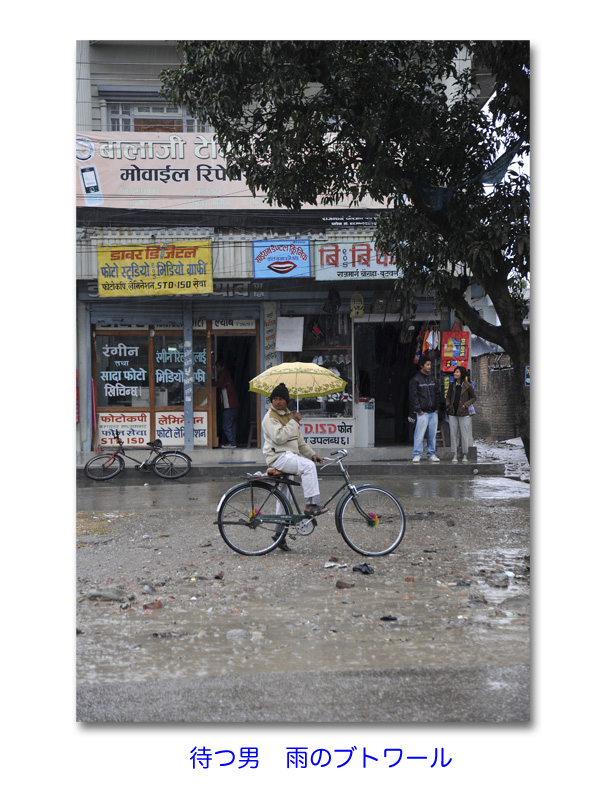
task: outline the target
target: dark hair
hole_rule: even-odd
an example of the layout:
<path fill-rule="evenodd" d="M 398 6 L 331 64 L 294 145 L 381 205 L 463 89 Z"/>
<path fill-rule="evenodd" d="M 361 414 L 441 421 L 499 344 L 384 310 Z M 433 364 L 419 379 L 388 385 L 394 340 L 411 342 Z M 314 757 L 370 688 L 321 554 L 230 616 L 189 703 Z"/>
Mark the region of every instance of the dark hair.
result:
<path fill-rule="evenodd" d="M 423 355 L 419 358 L 418 366 L 420 370 L 423 367 L 426 362 L 432 362 L 431 356 Z"/>
<path fill-rule="evenodd" d="M 461 382 L 464 382 L 467 378 L 467 370 L 465 367 L 461 366 L 457 366 L 454 371 L 459 370 L 461 374 Z"/>
<path fill-rule="evenodd" d="M 269 399 L 271 400 L 275 397 L 280 397 L 286 400 L 286 402 L 289 402 L 290 397 L 288 389 L 284 383 L 280 383 L 279 385 L 275 387 L 272 391 Z"/>

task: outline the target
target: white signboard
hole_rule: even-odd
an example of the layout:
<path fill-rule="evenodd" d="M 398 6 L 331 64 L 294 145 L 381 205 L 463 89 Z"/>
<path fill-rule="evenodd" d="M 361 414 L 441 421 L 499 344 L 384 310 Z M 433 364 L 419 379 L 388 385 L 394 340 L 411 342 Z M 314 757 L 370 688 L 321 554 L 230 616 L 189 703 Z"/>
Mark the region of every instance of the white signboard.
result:
<path fill-rule="evenodd" d="M 162 442 L 165 447 L 178 447 L 183 448 L 185 444 L 184 412 L 175 411 L 173 412 L 168 411 L 166 412 L 156 412 L 155 416 L 156 430 L 156 435 Z M 194 421 L 194 446 L 207 446 L 207 414 L 203 412 L 194 411 L 193 417 Z"/>
<path fill-rule="evenodd" d="M 319 281 L 391 279 L 396 278 L 398 274 L 390 256 L 377 251 L 373 242 L 364 241 L 360 242 L 338 242 L 316 241 L 315 246 L 315 279 Z"/>
<path fill-rule="evenodd" d="M 303 347 L 303 335 L 304 317 L 277 317 L 276 348 L 277 351 L 290 352 L 302 351 Z"/>
<path fill-rule="evenodd" d="M 306 442 L 313 448 L 324 447 L 342 447 L 354 445 L 354 419 L 347 419 L 307 420 L 303 419 L 300 423 L 302 434 Z"/>
<path fill-rule="evenodd" d="M 98 412 L 98 444 L 102 446 L 118 446 L 115 436 L 117 432 L 124 445 L 129 446 L 144 445 L 150 439 L 150 416 L 148 412 L 137 412 L 126 410 L 128 411 Z"/>

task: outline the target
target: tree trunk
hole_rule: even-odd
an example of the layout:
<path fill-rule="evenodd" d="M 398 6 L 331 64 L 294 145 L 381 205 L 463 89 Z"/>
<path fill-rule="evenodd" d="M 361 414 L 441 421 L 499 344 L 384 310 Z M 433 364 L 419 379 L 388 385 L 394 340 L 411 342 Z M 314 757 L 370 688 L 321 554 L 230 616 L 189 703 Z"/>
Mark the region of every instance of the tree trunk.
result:
<path fill-rule="evenodd" d="M 516 398 L 516 414 L 517 428 L 524 445 L 526 456 L 530 463 L 530 387 L 525 385 L 525 377 L 526 369 L 530 364 L 529 339 L 528 334 L 514 343 L 522 345 L 507 351 L 510 355 L 514 371 L 514 386 Z"/>

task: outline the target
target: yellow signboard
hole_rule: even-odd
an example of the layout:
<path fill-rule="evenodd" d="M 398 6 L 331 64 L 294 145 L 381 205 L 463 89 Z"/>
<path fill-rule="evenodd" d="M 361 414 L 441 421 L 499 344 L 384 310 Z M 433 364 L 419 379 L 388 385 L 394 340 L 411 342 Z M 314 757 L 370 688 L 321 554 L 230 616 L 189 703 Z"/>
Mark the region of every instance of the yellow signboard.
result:
<path fill-rule="evenodd" d="M 213 292 L 211 240 L 191 241 L 130 245 L 98 246 L 98 283 L 100 296 L 107 297 L 204 294 Z"/>

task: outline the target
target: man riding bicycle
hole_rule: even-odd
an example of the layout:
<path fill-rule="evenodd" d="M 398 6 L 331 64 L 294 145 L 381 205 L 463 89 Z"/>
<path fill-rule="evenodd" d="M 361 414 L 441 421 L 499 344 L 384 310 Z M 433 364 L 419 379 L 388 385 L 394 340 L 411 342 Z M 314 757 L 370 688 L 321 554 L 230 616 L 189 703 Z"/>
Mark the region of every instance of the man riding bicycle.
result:
<path fill-rule="evenodd" d="M 270 397 L 271 407 L 262 420 L 262 430 L 264 437 L 263 453 L 269 468 L 285 474 L 299 475 L 305 499 L 305 513 L 310 516 L 317 516 L 329 510 L 319 505 L 320 495 L 317 474 L 315 465 L 323 461 L 304 440 L 300 428 L 299 423 L 302 418 L 299 412 L 292 413 L 287 407 L 289 400 L 289 392 L 285 384 L 281 383 L 272 392 Z M 280 545 L 281 549 L 290 550 L 284 539 Z"/>

